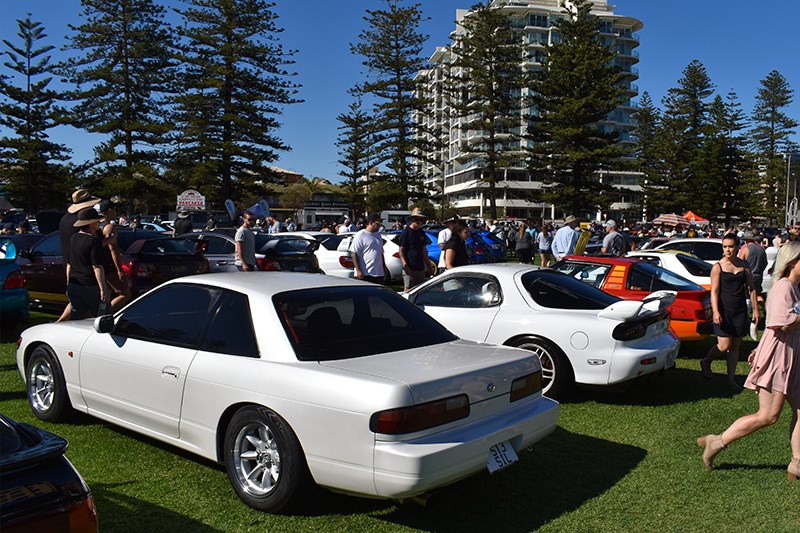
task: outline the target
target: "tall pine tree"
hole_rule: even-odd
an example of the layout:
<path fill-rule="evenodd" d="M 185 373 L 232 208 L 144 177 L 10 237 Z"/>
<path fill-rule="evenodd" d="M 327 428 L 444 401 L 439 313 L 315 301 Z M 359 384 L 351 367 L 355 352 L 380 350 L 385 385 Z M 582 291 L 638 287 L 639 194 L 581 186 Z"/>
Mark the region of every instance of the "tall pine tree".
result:
<path fill-rule="evenodd" d="M 421 4 L 401 5 L 403 0 L 385 0 L 386 10 L 367 10 L 364 19 L 369 27 L 362 31 L 357 42 L 351 45 L 351 52 L 363 57 L 362 64 L 367 68 L 366 79 L 360 89 L 365 96 L 369 96 L 374 103 L 375 132 L 381 139 L 376 147 L 378 162 L 385 163 L 390 172 L 379 179 L 385 183 L 375 188 L 391 197 L 397 194 L 397 207 L 407 208 L 410 198 L 424 197 L 425 193 L 422 177 L 411 161 L 415 155 L 426 153 L 423 136 L 418 135 L 419 127 L 413 120 L 413 114 L 426 111 L 426 100 L 414 93 L 417 87 L 416 77 L 426 64 L 426 59 L 421 55 L 427 36 L 420 33 L 418 28 L 422 19 Z"/>
<path fill-rule="evenodd" d="M 285 50 L 278 39 L 282 30 L 278 25 L 273 3 L 260 0 L 185 0 L 187 7 L 179 11 L 185 23 L 181 28 L 183 62 L 180 73 L 180 92 L 174 98 L 176 133 L 174 141 L 177 148 L 170 166 L 170 176 L 183 185 L 198 189 L 219 205 L 227 198 L 250 201 L 264 193 L 254 185 L 256 181 L 269 181 L 271 176 L 268 164 L 278 159 L 279 153 L 291 149 L 275 134 L 281 125 L 277 118 L 284 106 L 299 102 L 296 97 L 298 86 L 290 80 L 295 74 L 285 69 L 293 64 L 293 52 Z"/>
<path fill-rule="evenodd" d="M 452 109 L 460 123 L 463 152 L 472 156 L 481 170 L 482 180 L 488 185 L 491 219 L 498 217 L 496 204 L 498 173 L 503 167 L 519 166 L 523 156 L 520 144 L 523 131 L 523 112 L 526 108 L 522 93 L 529 81 L 527 73 L 523 68 L 525 49 L 522 35 L 514 28 L 508 15 L 488 3 L 474 5 L 469 14 L 461 20 L 453 38 L 454 61 L 449 66 L 453 74 L 448 81 Z"/>
<path fill-rule="evenodd" d="M 339 127 L 340 133 L 336 144 L 339 148 L 339 164 L 344 168 L 338 174 L 346 179 L 341 186 L 347 200 L 351 205 L 355 213 L 364 213 L 366 209 L 366 203 L 364 195 L 364 184 L 361 180 L 366 176 L 372 165 L 373 128 L 369 114 L 363 109 L 362 99 L 356 96 L 354 101 L 348 107 L 349 111 L 336 117 L 341 124 Z"/>
<path fill-rule="evenodd" d="M 68 159 L 68 149 L 62 145 L 52 142 L 47 132 L 58 124 L 56 102 L 60 95 L 50 87 L 53 76 L 50 51 L 54 49 L 54 45 L 39 45 L 47 36 L 40 22 L 31 21 L 29 14 L 24 20 L 17 20 L 20 43 L 16 44 L 8 40 L 3 40 L 9 60 L 3 63 L 13 75 L 0 77 L 0 93 L 5 99 L 0 105 L 0 125 L 11 131 L 11 135 L 0 139 L 0 180 L 6 183 L 6 193 L 12 203 L 33 213 L 45 208 L 62 209 L 70 187 L 70 180 L 62 162 Z"/>
<path fill-rule="evenodd" d="M 762 177 L 766 199 L 765 214 L 779 219 L 779 224 L 784 222 L 782 216 L 785 212 L 785 198 L 792 193 L 786 189 L 787 166 L 783 154 L 797 150 L 797 145 L 790 140 L 799 123 L 784 112 L 793 103 L 793 92 L 786 79 L 779 71 L 773 70 L 761 81 L 752 115 L 753 127 L 750 132 L 753 148 Z"/>
<path fill-rule="evenodd" d="M 662 174 L 659 156 L 657 149 L 657 142 L 660 125 L 660 111 L 654 104 L 649 94 L 646 90 L 641 96 L 638 106 L 631 116 L 636 125 L 633 133 L 636 143 L 633 153 L 636 169 L 643 174 L 643 182 L 642 186 L 644 197 L 643 208 L 643 218 L 651 220 L 663 212 L 665 202 L 664 197 L 671 194 L 667 186 L 661 179 Z"/>
<path fill-rule="evenodd" d="M 691 207 L 692 199 L 698 187 L 705 186 L 696 176 L 696 163 L 698 152 L 703 145 L 707 122 L 708 106 L 707 99 L 713 94 L 714 88 L 705 68 L 699 61 L 693 60 L 683 71 L 683 76 L 678 81 L 678 87 L 671 88 L 663 101 L 664 110 L 662 114 L 661 126 L 658 137 L 658 147 L 662 164 L 662 179 L 661 183 L 671 194 L 663 197 L 662 210 L 669 212 L 683 212 Z"/>
<path fill-rule="evenodd" d="M 96 149 L 97 179 L 92 185 L 93 192 L 110 195 L 118 194 L 127 200 L 130 208 L 135 209 L 135 203 L 144 201 L 147 208 L 158 208 L 158 192 L 165 193 L 168 189 L 161 180 L 156 168 L 170 127 L 165 120 L 164 93 L 171 89 L 173 65 L 171 33 L 163 21 L 165 10 L 152 0 L 81 0 L 83 24 L 68 27 L 74 32 L 69 38 L 68 48 L 82 52 L 63 64 L 63 73 L 78 87 L 71 97 L 78 102 L 69 112 L 73 125 L 93 133 L 104 134 L 108 138 Z"/>
<path fill-rule="evenodd" d="M 567 213 L 592 214 L 598 209 L 607 210 L 611 202 L 609 195 L 612 186 L 600 182 L 597 175 L 599 170 L 612 168 L 625 151 L 617 142 L 619 134 L 613 131 L 604 131 L 598 124 L 624 101 L 624 75 L 620 67 L 614 65 L 615 52 L 598 38 L 600 19 L 590 14 L 592 3 L 586 0 L 576 0 L 564 5 L 564 15 L 553 23 L 558 31 L 559 39 L 548 46 L 546 62 L 543 69 L 535 73 L 533 103 L 538 112 L 531 116 L 529 127 L 529 137 L 534 143 L 530 153 L 530 168 L 548 186 L 544 199 L 562 208 Z"/>

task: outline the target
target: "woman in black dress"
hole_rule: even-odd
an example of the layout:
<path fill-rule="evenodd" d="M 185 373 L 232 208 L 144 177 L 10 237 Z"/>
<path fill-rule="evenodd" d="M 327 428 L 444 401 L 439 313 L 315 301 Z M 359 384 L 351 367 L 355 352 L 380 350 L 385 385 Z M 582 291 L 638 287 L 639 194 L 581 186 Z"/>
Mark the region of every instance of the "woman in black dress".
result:
<path fill-rule="evenodd" d="M 757 296 L 752 276 L 746 262 L 738 257 L 738 236 L 731 232 L 722 237 L 723 258 L 711 268 L 711 300 L 713 312 L 714 333 L 717 337 L 717 343 L 700 362 L 702 374 L 708 379 L 712 378 L 711 364 L 713 360 L 725 356 L 727 360 L 727 377 L 728 385 L 735 390 L 743 389 L 735 380 L 736 367 L 739 357 L 739 350 L 742 338 L 748 334 L 750 320 L 747 313 L 746 298 L 750 298 L 753 310 L 752 322 L 757 323 L 759 319 Z"/>
<path fill-rule="evenodd" d="M 469 227 L 463 222 L 458 221 L 455 225 L 450 238 L 445 244 L 443 252 L 445 255 L 445 266 L 447 270 L 459 266 L 467 265 L 469 261 L 466 246 L 466 239 L 469 238 L 470 232 Z"/>

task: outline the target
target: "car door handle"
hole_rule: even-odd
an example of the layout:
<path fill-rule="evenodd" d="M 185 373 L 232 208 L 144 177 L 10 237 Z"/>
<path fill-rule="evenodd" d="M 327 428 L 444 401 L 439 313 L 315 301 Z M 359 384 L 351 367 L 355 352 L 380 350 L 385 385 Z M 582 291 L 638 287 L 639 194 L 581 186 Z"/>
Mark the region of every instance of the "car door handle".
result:
<path fill-rule="evenodd" d="M 162 367 L 161 375 L 162 377 L 174 379 L 178 379 L 180 373 L 180 369 L 176 367 L 168 366 L 163 368 Z"/>

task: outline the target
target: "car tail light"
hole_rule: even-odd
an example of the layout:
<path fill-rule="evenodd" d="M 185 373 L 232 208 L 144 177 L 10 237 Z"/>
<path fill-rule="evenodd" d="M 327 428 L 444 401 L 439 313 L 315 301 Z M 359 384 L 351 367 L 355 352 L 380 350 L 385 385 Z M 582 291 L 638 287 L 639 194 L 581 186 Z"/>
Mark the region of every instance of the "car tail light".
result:
<path fill-rule="evenodd" d="M 281 267 L 278 261 L 272 259 L 266 258 L 257 258 L 258 268 L 263 271 L 280 271 Z"/>
<path fill-rule="evenodd" d="M 612 334 L 612 336 L 615 340 L 624 341 L 632 340 L 643 337 L 645 334 L 648 326 L 649 325 L 640 321 L 635 322 L 626 322 L 616 326 Z"/>
<path fill-rule="evenodd" d="M 541 390 L 542 386 L 542 372 L 540 371 L 515 379 L 512 383 L 510 393 L 510 403 L 531 395 Z"/>
<path fill-rule="evenodd" d="M 700 310 L 696 310 L 695 313 L 695 319 L 699 321 L 705 321 L 710 319 L 709 313 L 707 309 L 702 309 Z"/>
<path fill-rule="evenodd" d="M 398 252 L 400 251 L 396 252 L 392 255 L 392 257 L 397 258 L 399 259 L 400 257 L 400 253 Z"/>
<path fill-rule="evenodd" d="M 69 518 L 69 527 L 68 531 L 73 532 L 96 532 L 98 529 L 98 523 L 95 503 L 91 495 L 87 494 L 86 498 L 68 510 Z"/>
<path fill-rule="evenodd" d="M 16 289 L 21 289 L 25 287 L 26 281 L 24 274 L 20 271 L 12 271 L 7 276 L 4 284 L 3 289 L 7 290 Z"/>
<path fill-rule="evenodd" d="M 148 273 L 139 263 L 133 260 L 128 261 L 123 263 L 122 268 L 128 278 L 137 277 L 147 277 Z"/>
<path fill-rule="evenodd" d="M 389 434 L 402 434 L 411 433 L 434 427 L 468 417 L 470 412 L 469 400 L 466 394 L 456 396 L 407 407 L 387 410 L 378 412 L 372 415 L 370 422 L 370 430 L 376 433 Z"/>
<path fill-rule="evenodd" d="M 354 268 L 354 262 L 353 262 L 351 257 L 349 256 L 343 255 L 339 257 L 339 262 L 342 267 L 347 268 Z"/>

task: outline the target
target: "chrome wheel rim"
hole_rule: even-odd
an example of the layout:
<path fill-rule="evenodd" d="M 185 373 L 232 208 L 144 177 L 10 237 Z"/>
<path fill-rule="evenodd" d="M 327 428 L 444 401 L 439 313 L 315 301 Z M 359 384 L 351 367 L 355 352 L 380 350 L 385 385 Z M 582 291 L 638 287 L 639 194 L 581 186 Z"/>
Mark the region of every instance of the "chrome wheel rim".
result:
<path fill-rule="evenodd" d="M 54 378 L 51 366 L 45 359 L 37 359 L 31 367 L 28 380 L 28 393 L 33 409 L 41 413 L 46 412 L 51 408 L 53 403 L 55 390 Z"/>
<path fill-rule="evenodd" d="M 555 362 L 551 353 L 539 344 L 532 343 L 530 344 L 526 343 L 519 347 L 530 351 L 537 355 L 539 358 L 542 370 L 542 376 L 543 392 L 547 392 L 550 388 L 555 378 L 556 374 Z"/>
<path fill-rule="evenodd" d="M 281 464 L 280 449 L 274 434 L 266 424 L 259 422 L 254 422 L 244 426 L 238 433 L 234 441 L 234 447 L 232 451 L 235 470 L 238 481 L 243 490 L 254 497 L 262 497 L 273 491 L 280 477 L 281 471 Z"/>

